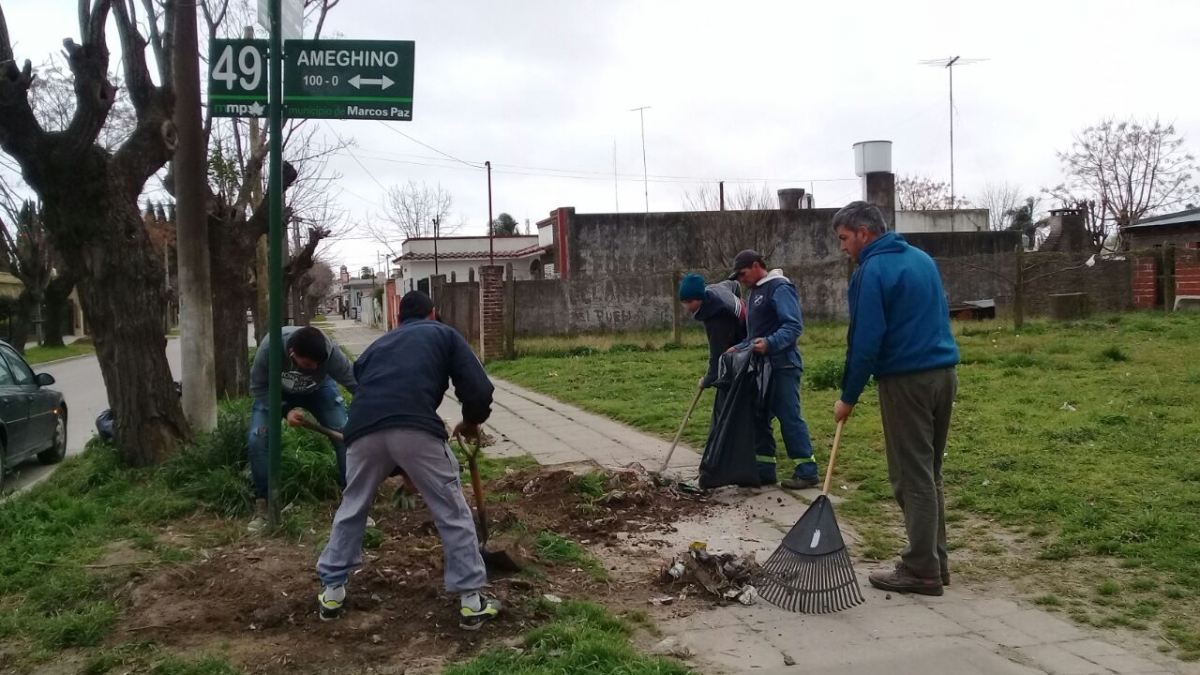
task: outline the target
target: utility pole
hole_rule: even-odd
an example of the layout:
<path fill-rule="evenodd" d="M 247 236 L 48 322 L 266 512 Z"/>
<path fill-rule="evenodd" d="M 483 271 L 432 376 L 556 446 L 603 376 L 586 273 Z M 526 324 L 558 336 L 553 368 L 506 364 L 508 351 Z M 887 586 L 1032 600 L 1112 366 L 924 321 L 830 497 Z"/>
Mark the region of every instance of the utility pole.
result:
<path fill-rule="evenodd" d="M 631 111 L 638 111 L 641 123 L 641 134 L 644 172 L 644 184 L 646 209 L 646 213 L 649 213 L 648 190 L 648 170 L 647 166 L 645 142 L 644 123 L 644 110 L 649 109 L 650 105 L 632 109 Z"/>
<path fill-rule="evenodd" d="M 182 363 L 183 410 L 194 431 L 204 432 L 215 429 L 217 420 L 215 361 L 207 207 L 201 190 L 206 181 L 205 152 L 202 128 L 196 3 L 183 3 L 178 9 L 174 25 L 176 53 L 173 76 L 176 92 L 175 125 L 178 131 L 178 146 L 173 161 L 175 192 L 177 208 L 177 247 L 181 314 L 180 337 L 183 356 Z"/>
<path fill-rule="evenodd" d="M 725 181 L 719 181 L 719 210 L 724 212 L 725 208 Z"/>
<path fill-rule="evenodd" d="M 617 143 L 614 137 L 613 150 L 613 160 L 614 182 L 615 213 L 620 213 L 619 204 L 619 186 L 617 166 Z"/>
<path fill-rule="evenodd" d="M 919 62 L 925 65 L 942 67 L 947 70 L 949 78 L 949 133 L 950 155 L 950 205 L 952 209 L 957 207 L 955 187 L 954 138 L 954 104 L 953 81 L 953 70 L 956 65 L 968 65 L 982 61 L 987 59 L 963 59 L 959 56 L 947 57 L 949 58 L 928 60 Z"/>
<path fill-rule="evenodd" d="M 489 243 L 489 266 L 494 266 L 494 229 L 492 199 L 491 168 L 490 161 L 485 161 L 487 172 L 488 200 L 488 221 Z"/>
<path fill-rule="evenodd" d="M 433 239 L 434 256 L 435 276 L 439 274 L 438 263 L 438 248 L 439 226 L 439 217 L 435 216 L 433 219 L 433 225 L 434 241 Z"/>

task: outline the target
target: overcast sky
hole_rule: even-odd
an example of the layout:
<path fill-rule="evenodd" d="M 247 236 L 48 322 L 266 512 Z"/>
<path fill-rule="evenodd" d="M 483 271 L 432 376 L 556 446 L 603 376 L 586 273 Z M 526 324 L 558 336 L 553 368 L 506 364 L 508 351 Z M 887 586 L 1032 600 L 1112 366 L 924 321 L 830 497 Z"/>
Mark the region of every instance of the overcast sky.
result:
<path fill-rule="evenodd" d="M 560 205 L 586 213 L 645 210 L 638 106 L 644 106 L 650 210 L 679 210 L 686 194 L 707 182 L 749 180 L 755 188 L 805 187 L 814 190 L 818 206 L 839 206 L 858 195 L 851 145 L 860 140 L 891 139 L 895 172 L 949 180 L 947 73 L 918 61 L 956 55 L 985 61 L 955 69 L 956 178 L 960 195 L 974 196 L 990 181 L 1016 183 L 1030 193 L 1061 181 L 1055 150 L 1067 149 L 1075 132 L 1108 116 L 1158 116 L 1174 122 L 1193 150 L 1200 150 L 1200 98 L 1195 85 L 1200 56 L 1200 2 L 1189 0 L 1132 3 L 1105 0 L 842 2 L 711 2 L 700 0 L 448 0 L 439 1 L 345 0 L 330 14 L 324 34 L 347 38 L 415 40 L 417 46 L 413 122 L 317 122 L 358 143 L 353 156 L 336 156 L 330 166 L 343 175 L 333 186 L 351 223 L 378 217 L 383 186 L 408 181 L 439 183 L 453 194 L 455 219 L 465 220 L 468 233 L 484 233 L 487 213 L 486 174 L 449 158 L 493 163 L 494 210 L 535 222 Z M 59 49 L 63 36 L 77 36 L 74 0 L 1 0 L 19 58 L 39 62 Z M 353 233 L 332 248 L 332 261 L 356 268 L 375 264 L 378 245 Z M 402 131 L 441 153 L 408 140 L 388 127 Z M 614 141 L 619 182 L 614 190 Z"/>

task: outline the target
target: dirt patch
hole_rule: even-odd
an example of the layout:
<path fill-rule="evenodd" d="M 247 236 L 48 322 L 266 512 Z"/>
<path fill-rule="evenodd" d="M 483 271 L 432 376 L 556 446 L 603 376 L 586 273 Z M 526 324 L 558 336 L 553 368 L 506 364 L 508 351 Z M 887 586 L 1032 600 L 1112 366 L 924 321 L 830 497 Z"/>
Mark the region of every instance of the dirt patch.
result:
<path fill-rule="evenodd" d="M 150 562 L 154 557 L 152 552 L 136 548 L 134 542 L 126 539 L 111 542 L 106 546 L 101 556 L 95 564 L 89 566 L 90 569 L 99 569 L 141 565 Z"/>
<path fill-rule="evenodd" d="M 491 592 L 504 603 L 504 615 L 475 634 L 457 628 L 457 599 L 443 594 L 441 545 L 428 510 L 395 511 L 387 495 L 381 496 L 372 512 L 384 537 L 377 548 L 365 551 L 363 568 L 351 578 L 344 619 L 322 623 L 315 610 L 318 585 L 314 567 L 323 540 L 297 544 L 277 539 L 244 539 L 213 549 L 193 549 L 199 560 L 168 569 L 161 569 L 131 583 L 122 594 L 125 616 L 109 638 L 112 644 L 149 639 L 182 653 L 217 652 L 227 654 L 235 663 L 254 672 L 418 672 L 423 665 L 433 669 L 479 652 L 484 646 L 518 636 L 548 618 L 544 603 L 534 602 L 547 594 L 598 601 L 611 607 L 644 606 L 656 592 L 648 575 L 604 581 L 595 572 L 538 560 L 530 542 L 538 531 L 549 530 L 586 545 L 605 544 L 605 566 L 622 551 L 618 533 L 635 532 L 649 536 L 672 531 L 674 521 L 707 510 L 707 501 L 618 472 L 598 498 L 583 498 L 573 472 L 529 469 L 490 482 L 485 490 L 498 502 L 487 504 L 494 542 L 489 548 L 521 542 L 520 556 L 535 563 L 533 572 L 491 576 Z M 315 527 L 328 527 L 333 511 L 332 504 Z M 194 522 L 195 527 L 220 527 L 224 521 Z"/>

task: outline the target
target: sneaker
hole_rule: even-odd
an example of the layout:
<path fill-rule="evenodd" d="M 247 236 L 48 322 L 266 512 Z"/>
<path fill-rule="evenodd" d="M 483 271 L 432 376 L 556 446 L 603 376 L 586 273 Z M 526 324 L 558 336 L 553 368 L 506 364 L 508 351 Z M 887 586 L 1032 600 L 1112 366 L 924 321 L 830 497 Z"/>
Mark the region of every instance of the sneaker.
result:
<path fill-rule="evenodd" d="M 780 484 L 781 487 L 791 490 L 798 490 L 814 488 L 820 485 L 820 481 L 817 477 L 811 478 L 806 478 L 798 476 L 794 476 L 784 480 Z"/>
<path fill-rule="evenodd" d="M 892 571 L 884 571 L 872 572 L 869 576 L 869 583 L 874 587 L 886 591 L 904 593 L 913 593 L 932 596 L 943 596 L 943 584 L 940 577 L 925 577 L 917 576 L 902 563 L 898 563 Z"/>
<path fill-rule="evenodd" d="M 487 620 L 494 618 L 499 614 L 501 607 L 499 600 L 484 598 L 480 596 L 483 600 L 482 605 L 482 609 L 476 610 L 466 607 L 460 607 L 460 628 L 470 631 L 478 630 Z"/>
<path fill-rule="evenodd" d="M 319 605 L 319 615 L 321 620 L 326 621 L 334 620 L 340 618 L 343 612 L 343 604 L 346 594 L 344 585 L 336 586 L 324 586 L 318 597 Z"/>
<path fill-rule="evenodd" d="M 247 526 L 247 531 L 251 534 L 258 534 L 266 529 L 268 522 L 267 518 L 268 514 L 267 507 L 267 503 L 265 499 L 256 499 L 255 506 L 254 516 Z"/>

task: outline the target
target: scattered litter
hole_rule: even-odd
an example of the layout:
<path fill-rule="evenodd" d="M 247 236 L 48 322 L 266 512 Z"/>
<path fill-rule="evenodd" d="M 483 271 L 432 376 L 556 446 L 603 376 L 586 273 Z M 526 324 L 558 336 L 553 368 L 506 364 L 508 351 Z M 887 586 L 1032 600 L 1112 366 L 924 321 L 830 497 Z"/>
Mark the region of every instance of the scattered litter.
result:
<path fill-rule="evenodd" d="M 985 479 L 982 481 L 982 485 L 986 487 L 990 485 L 991 483 L 990 479 Z"/>
<path fill-rule="evenodd" d="M 373 644 L 379 644 L 383 642 L 382 636 L 378 634 L 374 634 L 370 637 Z"/>
<path fill-rule="evenodd" d="M 563 601 L 559 596 L 552 594 L 543 594 L 543 599 L 553 604 L 561 604 Z"/>
<path fill-rule="evenodd" d="M 795 666 L 796 662 L 794 658 L 788 654 L 783 655 L 784 666 Z"/>
<path fill-rule="evenodd" d="M 1064 403 L 1060 410 L 1065 411 L 1069 411 L 1073 412 L 1076 411 L 1076 408 L 1068 402 L 1064 402 Z"/>
<path fill-rule="evenodd" d="M 669 606 L 675 602 L 675 598 L 671 596 L 661 596 L 663 597 L 652 598 L 648 601 L 651 605 L 658 606 Z"/>
<path fill-rule="evenodd" d="M 703 541 L 694 541 L 690 544 L 689 549 L 690 551 L 705 550 L 707 549 L 707 542 Z"/>
<path fill-rule="evenodd" d="M 750 583 L 759 568 L 752 554 L 744 557 L 731 553 L 713 553 L 706 548 L 694 548 L 661 564 L 660 580 L 674 587 L 681 584 L 685 586 L 678 599 L 682 601 L 689 588 L 697 587 L 705 590 L 710 596 L 722 600 L 739 602 L 749 606 L 757 600 L 758 592 Z"/>
<path fill-rule="evenodd" d="M 892 598 L 891 594 L 889 593 L 888 592 L 885 596 L 886 601 L 887 600 L 891 600 Z"/>

